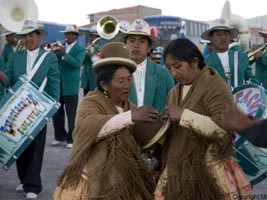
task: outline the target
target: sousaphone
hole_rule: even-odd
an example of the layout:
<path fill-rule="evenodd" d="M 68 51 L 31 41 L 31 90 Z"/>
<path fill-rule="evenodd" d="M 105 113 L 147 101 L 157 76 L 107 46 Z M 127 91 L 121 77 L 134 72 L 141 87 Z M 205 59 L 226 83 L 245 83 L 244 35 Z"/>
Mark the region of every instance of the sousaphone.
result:
<path fill-rule="evenodd" d="M 119 32 L 120 28 L 120 24 L 117 18 L 111 15 L 107 15 L 102 17 L 98 20 L 97 27 L 97 31 L 101 38 L 103 38 L 109 40 L 115 37 L 115 35 Z"/>
<path fill-rule="evenodd" d="M 9 31 L 14 32 L 20 32 L 23 25 L 25 19 L 37 22 L 38 18 L 38 9 L 36 3 L 32 0 L 1 0 L 0 3 L 0 22 L 3 27 Z"/>
<path fill-rule="evenodd" d="M 228 1 L 226 1 L 223 7 L 221 14 L 221 18 L 228 20 L 230 26 L 238 29 L 239 31 L 239 37 L 241 48 L 242 50 L 246 52 L 249 50 L 249 46 L 250 34 L 248 25 L 245 19 L 242 17 L 238 15 L 232 13 L 230 7 L 230 2 Z"/>

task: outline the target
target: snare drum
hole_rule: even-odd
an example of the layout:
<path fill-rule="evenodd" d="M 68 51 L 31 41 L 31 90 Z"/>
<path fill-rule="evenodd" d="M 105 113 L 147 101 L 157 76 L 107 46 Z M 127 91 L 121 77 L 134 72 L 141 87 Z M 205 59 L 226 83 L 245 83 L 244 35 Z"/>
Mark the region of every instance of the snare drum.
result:
<path fill-rule="evenodd" d="M 267 176 L 267 152 L 265 149 L 256 147 L 246 140 L 245 140 L 243 136 L 239 137 L 235 143 L 235 149 L 234 156 L 237 161 L 247 176 L 252 186 L 264 180 Z"/>
<path fill-rule="evenodd" d="M 266 118 L 266 113 L 267 101 L 265 89 L 261 86 L 250 83 L 251 84 L 247 84 L 241 85 L 233 89 L 232 93 L 233 93 L 234 100 L 238 108 L 243 112 L 255 118 Z"/>
<path fill-rule="evenodd" d="M 42 128 L 46 125 L 49 120 L 55 113 L 61 105 L 45 93 L 39 91 L 38 87 L 33 83 L 28 81 L 25 77 L 21 77 L 15 85 L 8 92 L 0 102 L 0 163 L 5 170 L 8 170 L 14 162 L 23 152 L 37 135 Z"/>

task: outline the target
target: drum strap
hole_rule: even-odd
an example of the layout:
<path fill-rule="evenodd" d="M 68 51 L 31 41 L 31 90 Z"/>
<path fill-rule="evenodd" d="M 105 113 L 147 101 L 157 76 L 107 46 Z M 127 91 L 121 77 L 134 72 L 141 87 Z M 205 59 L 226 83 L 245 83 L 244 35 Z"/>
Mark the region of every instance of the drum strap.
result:
<path fill-rule="evenodd" d="M 33 67 L 31 71 L 30 72 L 27 77 L 30 82 L 31 80 L 39 68 L 41 64 L 49 52 L 44 52 L 40 58 L 37 62 Z M 46 76 L 42 83 L 40 87 L 39 86 L 39 91 L 41 92 L 43 91 L 47 81 L 47 77 Z"/>
<path fill-rule="evenodd" d="M 234 87 L 237 87 L 238 85 L 238 51 L 235 51 L 234 54 Z"/>

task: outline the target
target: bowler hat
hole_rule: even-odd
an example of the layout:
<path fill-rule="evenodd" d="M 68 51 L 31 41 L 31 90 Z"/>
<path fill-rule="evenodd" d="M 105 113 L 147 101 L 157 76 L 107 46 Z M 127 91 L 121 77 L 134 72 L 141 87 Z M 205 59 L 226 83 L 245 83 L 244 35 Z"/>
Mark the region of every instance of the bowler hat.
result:
<path fill-rule="evenodd" d="M 102 68 L 106 66 L 113 65 L 121 65 L 127 67 L 132 74 L 136 69 L 136 63 L 129 59 L 129 52 L 128 48 L 124 43 L 118 42 L 108 42 L 110 43 L 106 43 L 100 50 L 99 54 L 97 55 L 99 58 L 98 60 L 93 63 L 93 70 L 97 73 Z"/>
<path fill-rule="evenodd" d="M 167 118 L 169 117 L 158 117 L 155 122 L 136 122 L 133 126 L 132 124 L 131 130 L 136 141 L 143 149 L 148 148 L 152 146 L 158 141 L 159 141 L 166 132 L 168 129 L 170 125 L 170 120 Z"/>

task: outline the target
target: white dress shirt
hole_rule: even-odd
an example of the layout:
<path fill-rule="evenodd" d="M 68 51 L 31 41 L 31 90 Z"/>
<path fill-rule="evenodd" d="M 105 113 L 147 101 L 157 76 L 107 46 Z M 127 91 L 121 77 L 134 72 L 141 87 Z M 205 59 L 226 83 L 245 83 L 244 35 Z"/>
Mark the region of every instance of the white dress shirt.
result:
<path fill-rule="evenodd" d="M 32 51 L 27 50 L 27 63 L 26 68 L 27 66 L 26 70 L 26 74 L 28 75 L 32 69 L 33 66 L 35 62 L 37 57 L 38 57 L 39 51 L 40 48 L 39 48 L 37 49 L 36 49 Z"/>
<path fill-rule="evenodd" d="M 133 74 L 134 79 L 136 88 L 137 100 L 137 107 L 143 106 L 144 105 L 144 101 L 145 85 L 145 78 L 147 62 L 147 60 L 146 58 L 143 62 L 137 65 L 137 69 L 136 70 Z"/>
<path fill-rule="evenodd" d="M 217 54 L 220 59 L 225 72 L 225 74 L 228 80 L 229 78 L 230 80 L 230 71 L 229 62 L 229 58 L 228 51 L 221 53 L 217 53 Z"/>
<path fill-rule="evenodd" d="M 74 42 L 70 44 L 68 44 L 66 43 L 65 53 L 66 52 L 68 54 L 73 46 L 75 45 L 77 41 Z"/>

